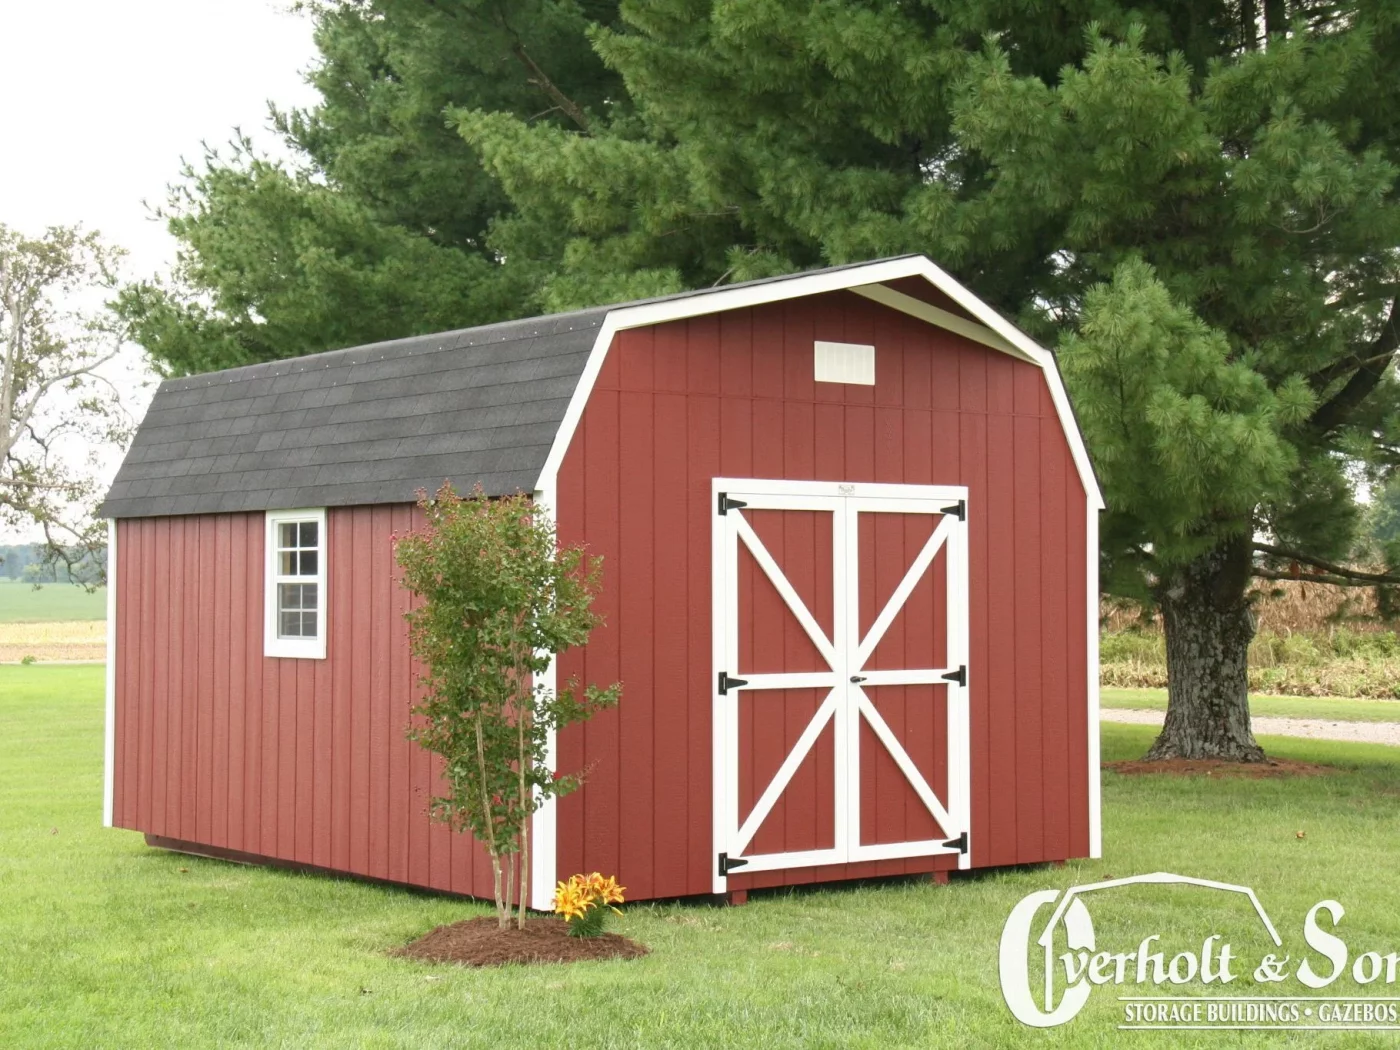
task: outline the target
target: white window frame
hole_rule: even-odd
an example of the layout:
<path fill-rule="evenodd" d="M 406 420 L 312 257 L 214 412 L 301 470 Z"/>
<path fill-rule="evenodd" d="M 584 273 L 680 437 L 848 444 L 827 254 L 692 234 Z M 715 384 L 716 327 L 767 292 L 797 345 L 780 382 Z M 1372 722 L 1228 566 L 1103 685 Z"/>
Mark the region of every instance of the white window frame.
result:
<path fill-rule="evenodd" d="M 264 628 L 264 655 L 270 657 L 312 659 L 326 659 L 326 630 L 328 541 L 325 508 L 266 511 L 264 594 L 265 615 Z M 279 582 L 315 583 L 317 587 L 317 614 L 318 636 L 314 638 L 279 638 L 278 587 Z M 280 525 L 294 522 L 315 522 L 318 526 L 317 574 L 313 576 L 283 577 L 278 572 L 278 532 Z"/>

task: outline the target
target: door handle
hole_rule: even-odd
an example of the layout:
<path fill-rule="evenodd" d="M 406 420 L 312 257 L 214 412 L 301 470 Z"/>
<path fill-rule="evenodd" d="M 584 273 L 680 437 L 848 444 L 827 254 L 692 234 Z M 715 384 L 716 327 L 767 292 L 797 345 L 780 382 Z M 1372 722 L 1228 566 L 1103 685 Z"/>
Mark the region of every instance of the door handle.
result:
<path fill-rule="evenodd" d="M 854 684 L 858 684 L 867 680 L 866 676 L 850 676 L 850 682 Z"/>

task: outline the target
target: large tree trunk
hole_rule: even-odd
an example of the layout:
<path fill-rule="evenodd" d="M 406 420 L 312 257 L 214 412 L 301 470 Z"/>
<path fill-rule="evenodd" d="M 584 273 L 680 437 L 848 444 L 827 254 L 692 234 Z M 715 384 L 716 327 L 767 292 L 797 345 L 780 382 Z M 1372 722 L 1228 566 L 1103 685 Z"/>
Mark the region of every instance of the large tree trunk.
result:
<path fill-rule="evenodd" d="M 1252 734 L 1248 698 L 1247 657 L 1257 623 L 1245 595 L 1250 576 L 1251 549 L 1247 541 L 1235 541 L 1217 548 L 1163 580 L 1157 595 L 1162 612 L 1166 640 L 1168 679 L 1168 707 L 1163 730 L 1148 753 L 1147 759 L 1221 759 L 1245 762 L 1264 761 L 1264 754 Z"/>

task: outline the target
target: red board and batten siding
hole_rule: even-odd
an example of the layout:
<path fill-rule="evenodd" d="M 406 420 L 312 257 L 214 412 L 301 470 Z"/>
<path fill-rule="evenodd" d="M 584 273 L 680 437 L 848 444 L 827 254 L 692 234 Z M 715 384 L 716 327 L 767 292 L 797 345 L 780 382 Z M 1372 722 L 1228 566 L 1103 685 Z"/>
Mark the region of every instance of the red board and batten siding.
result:
<path fill-rule="evenodd" d="M 635 899 L 708 893 L 715 860 L 711 838 L 711 480 L 715 476 L 917 484 L 955 484 L 969 487 L 972 801 L 973 864 L 980 867 L 1086 856 L 1089 851 L 1086 498 L 1041 369 L 843 291 L 627 331 L 616 336 L 559 470 L 556 501 L 560 538 L 604 557 L 603 591 L 596 607 L 606 620 L 585 649 L 561 657 L 559 681 L 624 682 L 620 708 L 560 734 L 560 768 L 590 768 L 583 790 L 558 804 L 557 871 L 615 871 Z M 819 339 L 876 345 L 875 387 L 814 383 L 813 341 Z M 944 856 L 728 877 L 731 888 L 923 871 L 954 865 Z"/>
<path fill-rule="evenodd" d="M 413 528 L 418 513 L 410 504 L 328 510 L 328 643 L 326 660 L 268 658 L 263 655 L 264 515 L 260 513 L 121 520 L 117 527 L 118 562 L 114 824 L 177 843 L 479 896 L 492 894 L 489 861 L 470 839 L 429 820 L 425 809 L 435 784 L 434 759 L 403 735 L 419 690 L 402 617 L 409 604 L 392 560 L 391 535 Z"/>

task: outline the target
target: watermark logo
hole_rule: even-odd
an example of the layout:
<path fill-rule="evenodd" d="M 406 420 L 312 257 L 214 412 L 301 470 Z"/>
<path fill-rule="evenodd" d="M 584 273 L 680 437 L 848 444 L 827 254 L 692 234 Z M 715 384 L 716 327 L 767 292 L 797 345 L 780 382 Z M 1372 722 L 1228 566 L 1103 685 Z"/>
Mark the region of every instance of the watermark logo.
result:
<path fill-rule="evenodd" d="M 1067 1023 L 1082 1010 L 1096 987 L 1110 985 L 1122 992 L 1140 993 L 1176 990 L 1176 994 L 1120 994 L 1121 1029 L 1355 1029 L 1400 1031 L 1400 998 L 1331 995 L 1275 996 L 1241 994 L 1228 987 L 1238 980 L 1257 989 L 1294 977 L 1309 990 L 1328 990 L 1347 975 L 1356 986 L 1396 985 L 1400 954 L 1365 951 L 1355 956 L 1337 930 L 1346 910 L 1335 900 L 1320 901 L 1307 912 L 1302 927 L 1305 948 L 1296 964 L 1256 894 L 1248 887 L 1168 873 L 1152 873 L 1073 887 L 1065 892 L 1046 890 L 1030 893 L 1013 908 L 1003 928 L 999 950 L 999 972 L 1003 996 L 1013 1016 L 1030 1027 L 1047 1028 Z M 1160 948 L 1161 933 L 1151 933 L 1129 950 L 1112 951 L 1097 943 L 1094 924 L 1084 898 L 1093 893 L 1139 884 L 1180 885 L 1245 896 L 1278 952 L 1268 952 L 1248 964 L 1220 934 L 1209 933 L 1197 949 L 1170 954 Z M 1043 990 L 1032 988 L 1031 958 L 1043 952 Z M 1050 907 L 1050 917 L 1036 936 L 1037 916 Z M 1196 985 L 1203 994 L 1186 994 Z"/>

